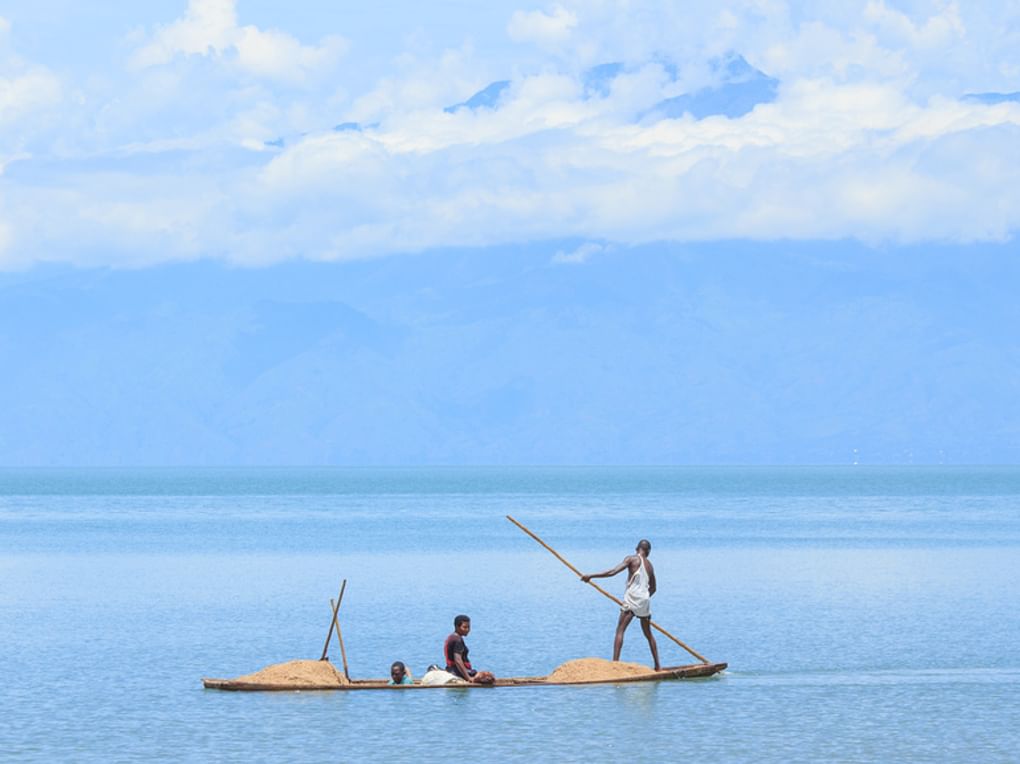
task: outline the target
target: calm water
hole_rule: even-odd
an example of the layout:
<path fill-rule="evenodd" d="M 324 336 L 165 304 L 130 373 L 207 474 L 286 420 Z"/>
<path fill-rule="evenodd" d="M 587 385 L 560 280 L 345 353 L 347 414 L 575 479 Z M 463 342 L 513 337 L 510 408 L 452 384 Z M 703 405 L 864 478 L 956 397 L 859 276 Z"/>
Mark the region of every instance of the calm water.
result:
<path fill-rule="evenodd" d="M 1020 750 L 1020 468 L 537 469 L 0 471 L 0 756 L 16 760 L 407 760 L 478 759 L 764 761 L 1017 761 Z M 201 676 L 235 676 L 278 661 L 319 656 L 339 581 L 349 579 L 341 615 L 352 675 L 383 676 L 391 660 L 402 659 L 417 673 L 440 658 L 441 643 L 458 611 L 473 616 L 470 644 L 475 664 L 501 675 L 545 673 L 568 658 L 610 654 L 616 607 L 579 582 L 557 561 L 503 518 L 508 513 L 530 526 L 582 569 L 599 570 L 617 563 L 643 535 L 651 539 L 660 589 L 653 602 L 653 618 L 711 659 L 730 662 L 730 671 L 715 679 L 654 685 L 440 692 L 234 694 L 202 690 Z M 634 625 L 625 644 L 623 659 L 648 662 L 647 645 Z M 659 637 L 664 664 L 691 662 L 679 648 Z M 622 576 L 606 586 L 622 592 Z"/>

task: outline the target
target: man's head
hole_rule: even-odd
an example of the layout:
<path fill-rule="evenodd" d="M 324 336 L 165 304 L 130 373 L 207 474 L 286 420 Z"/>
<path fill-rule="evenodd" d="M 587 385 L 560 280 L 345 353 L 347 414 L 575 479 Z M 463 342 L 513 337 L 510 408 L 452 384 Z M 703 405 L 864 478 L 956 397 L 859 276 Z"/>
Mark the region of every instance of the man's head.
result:
<path fill-rule="evenodd" d="M 646 558 L 650 555 L 651 547 L 651 543 L 646 539 L 641 539 L 636 546 L 636 550 L 639 554 L 643 554 Z"/>
<path fill-rule="evenodd" d="M 466 636 L 470 632 L 471 624 L 470 618 L 466 615 L 461 614 L 456 616 L 454 620 L 454 628 L 456 633 L 462 636 Z"/>
<path fill-rule="evenodd" d="M 395 661 L 391 666 L 391 677 L 394 682 L 398 684 L 402 682 L 406 673 L 406 667 L 404 663 L 400 661 Z"/>

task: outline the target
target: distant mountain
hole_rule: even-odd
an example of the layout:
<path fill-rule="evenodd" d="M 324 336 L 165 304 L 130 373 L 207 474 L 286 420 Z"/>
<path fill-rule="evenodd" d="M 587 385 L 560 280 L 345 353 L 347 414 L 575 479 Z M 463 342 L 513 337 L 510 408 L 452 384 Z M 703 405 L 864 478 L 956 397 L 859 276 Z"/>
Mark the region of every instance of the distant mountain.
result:
<path fill-rule="evenodd" d="M 452 249 L 348 263 L 292 262 L 251 270 L 204 262 L 131 270 L 44 269 L 0 276 L 0 465 L 548 464 L 1020 462 L 1020 303 L 1014 295 L 1020 268 L 1015 245 L 899 248 L 892 252 L 835 242 L 655 245 L 605 252 L 579 266 L 557 265 L 550 253 L 576 248 L 580 242 L 548 242 L 474 250 Z"/>
<path fill-rule="evenodd" d="M 711 61 L 711 67 L 717 83 L 693 92 L 662 100 L 637 115 L 637 120 L 644 122 L 675 118 L 688 114 L 697 119 L 715 115 L 736 118 L 748 113 L 758 104 L 772 102 L 776 98 L 779 81 L 751 66 L 741 55 L 735 53 Z M 629 69 L 623 62 L 608 62 L 587 69 L 580 75 L 585 99 L 609 97 L 614 81 Z M 461 110 L 497 109 L 511 85 L 510 79 L 493 82 L 464 101 L 445 107 L 446 113 L 455 113 Z M 674 82 L 678 79 L 679 70 L 669 59 L 658 62 Z"/>
<path fill-rule="evenodd" d="M 774 102 L 780 82 L 751 66 L 742 56 L 735 54 L 712 62 L 713 69 L 718 78 L 718 84 L 702 88 L 692 93 L 688 93 L 661 101 L 642 115 L 642 121 L 678 118 L 688 114 L 697 119 L 718 115 L 733 118 L 744 116 L 760 104 Z"/>
<path fill-rule="evenodd" d="M 986 93 L 965 94 L 961 100 L 986 104 L 996 104 L 1010 102 L 1015 102 L 1020 103 L 1020 92 L 1007 93 L 988 92 Z"/>
<path fill-rule="evenodd" d="M 308 134 L 306 133 L 299 133 L 288 138 L 281 136 L 274 139 L 264 141 L 263 144 L 266 148 L 277 149 L 284 149 L 289 142 L 294 142 Z M 359 122 L 348 121 L 336 125 L 331 129 L 335 132 L 361 132 L 367 127 L 374 127 L 374 124 L 362 126 Z"/>
<path fill-rule="evenodd" d="M 467 100 L 444 108 L 445 113 L 454 113 L 462 109 L 476 110 L 481 108 L 494 109 L 498 106 L 500 99 L 509 88 L 511 83 L 508 79 L 494 82 L 474 94 Z"/>
<path fill-rule="evenodd" d="M 619 62 L 600 64 L 587 70 L 582 75 L 585 97 L 589 98 L 593 96 L 605 97 L 609 95 L 612 83 L 625 69 L 624 64 Z"/>

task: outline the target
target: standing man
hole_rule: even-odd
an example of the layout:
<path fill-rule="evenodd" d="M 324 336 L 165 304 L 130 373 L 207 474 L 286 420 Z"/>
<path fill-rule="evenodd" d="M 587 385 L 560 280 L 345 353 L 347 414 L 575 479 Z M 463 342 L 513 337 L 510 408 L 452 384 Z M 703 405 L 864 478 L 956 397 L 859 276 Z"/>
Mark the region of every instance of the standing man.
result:
<path fill-rule="evenodd" d="M 635 616 L 639 618 L 643 632 L 648 642 L 656 671 L 660 670 L 660 665 L 656 642 L 651 630 L 650 599 L 657 589 L 654 568 L 648 559 L 652 544 L 647 540 L 643 539 L 638 542 L 634 555 L 628 556 L 618 565 L 606 571 L 582 576 L 581 580 L 586 583 L 593 578 L 602 578 L 613 577 L 625 569 L 629 571 L 626 591 L 616 631 L 614 643 L 613 661 L 619 661 L 622 648 L 625 631 Z"/>

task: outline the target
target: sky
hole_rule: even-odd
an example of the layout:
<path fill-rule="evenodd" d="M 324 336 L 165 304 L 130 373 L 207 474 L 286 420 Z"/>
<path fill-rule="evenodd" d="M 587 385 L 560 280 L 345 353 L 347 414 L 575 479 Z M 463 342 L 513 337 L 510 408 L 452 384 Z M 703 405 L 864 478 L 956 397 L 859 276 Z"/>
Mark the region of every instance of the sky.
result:
<path fill-rule="evenodd" d="M 882 461 L 1016 461 L 1020 426 L 1015 405 L 1020 353 L 1004 279 L 1015 277 L 1020 206 L 1020 1 L 965 3 L 930 0 L 681 2 L 615 1 L 371 3 L 249 0 L 156 0 L 146 3 L 0 2 L 0 391 L 0 463 L 761 463 Z M 374 338 L 353 354 L 351 320 Z M 607 356 L 631 358 L 632 366 L 593 362 Z M 697 401 L 698 413 L 676 413 L 681 401 Z"/>

